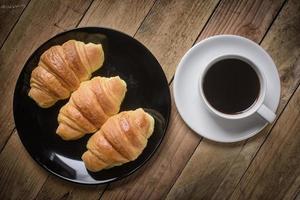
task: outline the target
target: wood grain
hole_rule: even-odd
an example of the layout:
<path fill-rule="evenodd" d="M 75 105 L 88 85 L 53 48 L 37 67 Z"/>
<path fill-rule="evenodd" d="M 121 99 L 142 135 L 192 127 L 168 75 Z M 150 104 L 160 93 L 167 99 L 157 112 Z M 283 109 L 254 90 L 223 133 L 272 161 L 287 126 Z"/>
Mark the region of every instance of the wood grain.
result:
<path fill-rule="evenodd" d="M 153 199 L 160 199 L 166 196 L 169 191 L 197 146 L 201 138 L 191 131 L 183 122 L 173 104 L 173 106 L 170 123 L 170 127 L 160 149 L 143 170 L 125 180 L 115 184 L 112 184 L 104 194 L 102 198 L 105 199 L 124 199 L 137 199 L 141 197 Z M 210 29 L 210 22 L 213 21 L 219 26 L 223 26 L 223 23 L 227 23 L 231 20 L 235 21 L 240 18 L 237 16 L 233 17 L 227 13 L 230 12 L 231 8 L 236 6 L 237 1 L 225 1 L 220 3 L 220 4 L 216 10 L 216 12 L 210 20 L 205 29 Z M 261 39 L 271 23 L 273 18 L 266 17 L 269 21 L 262 17 L 259 22 L 253 17 L 248 17 L 249 21 L 241 21 L 238 25 L 242 27 L 246 24 L 253 23 L 251 20 L 255 20 L 255 23 L 261 23 L 268 25 L 261 25 L 266 28 L 261 31 L 260 39 L 256 36 L 254 36 L 260 40 Z M 243 17 L 247 13 L 252 13 L 253 16 L 265 9 L 266 5 L 264 4 L 261 8 L 259 4 L 255 7 L 250 7 L 254 10 L 244 10 L 245 5 L 240 5 L 239 9 L 234 11 L 238 13 Z M 275 16 L 275 14 L 280 8 L 282 2 L 277 2 L 277 6 L 272 6 L 273 10 L 269 10 L 268 16 Z M 164 55 L 165 54 L 156 54 L 155 50 L 148 46 L 157 57 Z M 236 25 L 227 29 L 227 33 L 231 30 L 235 30 L 237 25 Z M 171 57 L 170 60 L 176 60 L 176 58 Z M 168 76 L 170 77 L 171 73 L 166 72 Z M 276 3 L 276 2 L 269 2 L 269 4 Z M 224 7 L 227 8 L 221 12 Z M 218 33 L 210 33 L 214 35 Z M 160 49 L 164 48 L 160 45 Z M 167 57 L 163 59 L 169 59 Z M 166 71 L 164 64 L 163 66 Z M 147 19 L 145 21 L 146 24 Z"/>
<path fill-rule="evenodd" d="M 300 136 L 299 132 L 300 128 L 300 86 L 291 99 L 282 115 L 274 127 L 269 136 L 252 163 L 231 197 L 231 199 L 286 199 L 283 197 L 289 197 L 290 200 L 295 198 L 300 187 L 300 157 L 299 159 L 300 151 Z M 293 187 L 293 191 L 289 190 Z"/>
<path fill-rule="evenodd" d="M 257 136 L 247 141 L 233 144 L 224 144 L 214 143 L 204 139 L 200 144 L 189 162 L 169 194 L 168 198 L 171 199 L 183 196 L 189 196 L 195 198 L 209 198 L 222 199 L 230 196 L 242 176 L 270 131 L 273 125 L 270 125 Z M 300 74 L 299 57 L 300 52 L 299 49 L 300 45 L 299 40 L 299 28 L 300 16 L 296 10 L 299 9 L 299 4 L 294 1 L 289 1 L 282 11 L 263 41 L 262 45 L 270 54 L 274 59 L 280 73 L 282 90 L 280 105 L 277 112 L 281 113 L 296 87 L 299 85 Z"/>
<path fill-rule="evenodd" d="M 204 26 L 219 1 L 220 0 L 211 0 L 207 1 L 201 0 L 188 0 L 184 1 L 180 0 L 160 0 L 162 1 L 157 1 L 153 8 L 139 29 L 135 37 L 137 39 L 143 43 L 155 56 L 161 65 L 169 82 L 175 73 L 176 67 L 181 58 L 192 45 Z"/>
<path fill-rule="evenodd" d="M 18 136 L 15 132 L 9 141 L 0 155 L 0 195 L 1 199 L 22 199 L 26 197 L 28 199 L 33 199 L 41 187 L 43 183 L 48 175 L 47 172 L 37 165 L 37 163 L 32 160 L 27 152 L 24 147 L 20 145 L 20 140 Z"/>
<path fill-rule="evenodd" d="M 7 37 L 19 18 L 23 11 L 26 7 L 30 0 L 12 0 L 14 1 L 8 0 L 1 0 L 0 3 L 0 46 L 1 48 L 3 44 Z"/>
<path fill-rule="evenodd" d="M 85 26 L 99 26 L 106 27 L 118 30 L 126 33 L 132 36 L 135 34 L 144 19 L 154 4 L 155 0 L 129 0 L 121 1 L 113 0 L 115 1 L 107 0 L 101 1 L 95 1 L 90 8 L 79 25 L 80 27 Z"/>
<path fill-rule="evenodd" d="M 40 200 L 65 199 L 63 200 L 80 200 L 84 199 L 95 200 L 99 199 L 100 196 L 102 192 L 105 187 L 105 185 L 93 186 L 82 185 L 71 183 L 69 183 L 54 176 L 55 175 L 50 175 L 35 199 Z"/>
<path fill-rule="evenodd" d="M 262 37 L 266 32 L 270 26 L 270 24 L 276 16 L 281 6 L 285 0 L 274 0 L 262 1 L 256 0 L 252 1 L 242 0 L 225 0 L 214 13 L 214 14 L 207 27 L 202 32 L 197 41 L 198 42 L 210 36 L 218 34 L 230 34 L 239 35 L 250 39 L 258 43 L 261 41 Z"/>
<path fill-rule="evenodd" d="M 284 199 L 288 199 L 299 200 L 300 198 L 300 176 L 298 175 L 296 179 L 294 181 L 290 186 L 290 188 L 286 190 L 285 194 L 281 194 L 283 200 Z M 291 175 L 294 176 L 294 174 Z M 288 178 L 290 178 L 289 176 Z"/>

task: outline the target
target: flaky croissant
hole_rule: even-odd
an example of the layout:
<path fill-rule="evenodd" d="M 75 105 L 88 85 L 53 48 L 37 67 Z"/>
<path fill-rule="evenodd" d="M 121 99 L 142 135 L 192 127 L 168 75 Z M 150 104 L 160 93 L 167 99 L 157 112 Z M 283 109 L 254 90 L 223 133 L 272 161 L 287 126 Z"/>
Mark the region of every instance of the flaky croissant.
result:
<path fill-rule="evenodd" d="M 126 83 L 118 76 L 110 78 L 100 77 L 95 77 L 88 81 L 85 81 L 81 83 L 79 88 L 74 92 L 72 94 L 68 103 L 61 108 L 58 117 L 58 121 L 59 125 L 56 131 L 57 134 L 61 136 L 65 140 L 74 140 L 79 138 L 83 136 L 88 133 L 93 133 L 100 129 L 101 127 L 110 116 L 114 115 L 119 112 L 121 104 L 124 98 L 127 89 Z"/>
<path fill-rule="evenodd" d="M 73 40 L 69 40 L 62 45 L 57 45 L 50 48 L 41 55 L 38 65 L 32 72 L 30 82 L 30 86 L 31 88 L 28 95 L 41 107 L 46 108 L 51 106 L 61 99 L 65 99 L 69 97 L 71 93 L 77 89 L 82 81 L 90 79 L 92 73 L 101 67 L 104 61 L 104 53 L 101 44 L 96 44 L 90 43 L 86 44 L 82 42 Z"/>
<path fill-rule="evenodd" d="M 136 159 L 143 151 L 147 144 L 148 138 L 152 135 L 154 128 L 154 121 L 153 117 L 140 108 L 136 110 L 132 111 L 125 111 L 111 117 L 107 120 L 100 130 L 95 133 L 89 140 L 87 144 L 87 151 L 82 155 L 82 159 L 84 162 L 87 169 L 94 172 L 120 165 Z"/>

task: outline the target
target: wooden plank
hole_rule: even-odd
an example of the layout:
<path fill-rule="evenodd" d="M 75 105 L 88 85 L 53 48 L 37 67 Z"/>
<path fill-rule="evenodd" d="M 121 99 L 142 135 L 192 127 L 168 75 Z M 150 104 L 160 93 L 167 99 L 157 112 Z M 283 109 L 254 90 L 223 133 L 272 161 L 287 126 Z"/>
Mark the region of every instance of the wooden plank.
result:
<path fill-rule="evenodd" d="M 2 47 L 3 43 L 18 20 L 20 16 L 26 7 L 30 0 L 13 0 L 15 1 L 7 0 L 1 0 L 0 3 L 0 28 L 1 26 L 0 33 L 0 47 Z"/>
<path fill-rule="evenodd" d="M 207 140 L 202 141 L 174 186 L 167 197 L 170 199 L 183 197 L 204 198 L 214 198 L 219 199 L 228 198 L 244 173 L 253 158 L 267 136 L 272 126 L 272 124 L 255 137 L 245 142 L 230 144 L 224 144 L 214 143 Z M 300 7 L 300 3 L 292 0 L 287 3 L 262 43 L 262 45 L 271 55 L 274 59 L 279 71 L 282 85 L 280 107 L 279 105 L 278 114 L 282 112 L 288 100 L 299 83 L 300 73 L 299 57 L 300 53 L 299 30 L 300 15 L 297 11 Z"/>
<path fill-rule="evenodd" d="M 135 34 L 145 17 L 154 4 L 155 0 L 135 0 L 117 1 L 105 0 L 103 1 L 98 1 L 94 2 L 85 15 L 83 19 L 79 25 L 80 27 L 85 26 L 99 26 L 106 27 L 118 30 L 126 33 L 132 36 Z"/>
<path fill-rule="evenodd" d="M 147 198 L 160 199 L 166 196 L 169 191 L 197 146 L 200 140 L 200 138 L 185 125 L 173 105 L 170 123 L 170 127 L 160 149 L 156 154 L 144 168 L 136 174 L 118 183 L 112 184 L 104 194 L 103 199 L 123 198 L 128 199 Z M 244 2 L 237 8 L 235 8 L 237 3 L 236 1 L 223 1 L 218 7 L 215 13 L 212 17 L 210 21 L 215 21 L 220 26 L 231 21 L 236 21 L 241 15 L 243 19 L 246 13 L 250 13 L 254 16 L 258 13 L 265 12 L 267 6 L 271 7 L 272 9 L 265 18 L 256 19 L 255 17 L 247 17 L 248 21 L 241 21 L 238 26 L 243 27 L 247 24 L 251 24 L 253 19 L 256 25 L 262 23 L 265 29 L 260 31 L 260 39 L 257 36 L 252 39 L 260 40 L 273 20 L 268 16 L 274 16 L 280 7 L 282 2 L 269 2 L 269 5 L 263 4 L 263 7 L 256 3 L 256 6 L 252 6 L 250 11 L 243 9 L 252 2 Z M 161 63 L 171 63 L 175 60 L 179 60 L 183 53 L 177 57 L 169 57 L 170 61 L 168 60 L 168 56 L 164 56 L 165 50 L 163 49 L 166 44 L 153 49 L 147 45 L 158 58 L 163 57 Z M 168 66 L 163 66 L 170 79 L 172 72 L 168 70 Z M 228 33 L 237 29 L 236 24 L 234 26 L 226 30 Z M 234 7 L 235 9 L 233 16 L 226 14 Z M 170 50 L 169 47 L 165 47 L 170 51 L 178 51 L 179 45 Z M 144 33 L 144 35 L 148 35 L 158 28 L 152 27 L 153 31 L 148 34 Z M 157 39 L 150 40 L 145 40 L 151 45 L 152 40 L 159 40 Z M 162 53 L 155 53 L 160 51 L 154 49 L 162 49 Z M 210 22 L 209 22 L 206 28 L 210 29 Z M 173 38 L 173 41 L 177 41 L 180 39 Z M 277 6 L 269 6 L 275 3 Z M 168 53 L 167 55 L 172 55 L 172 53 Z M 143 24 L 141 28 L 143 31 Z M 176 66 L 175 62 L 173 67 Z M 172 31 L 173 33 L 177 31 Z"/>
<path fill-rule="evenodd" d="M 241 0 L 237 1 L 235 0 L 228 0 L 220 5 L 220 9 L 216 10 L 206 29 L 202 32 L 197 41 L 198 42 L 210 36 L 218 34 L 230 34 L 239 35 L 250 39 L 258 43 L 261 41 L 262 37 L 266 32 L 282 5 L 285 0 L 261 1 L 257 0 L 253 1 Z"/>
<path fill-rule="evenodd" d="M 63 200 L 79 200 L 86 199 L 93 200 L 98 200 L 102 192 L 105 187 L 105 185 L 96 186 L 78 185 L 80 184 L 69 183 L 56 177 L 52 175 L 50 175 L 35 199 L 40 200 L 65 199 Z"/>
<path fill-rule="evenodd" d="M 22 199 L 25 197 L 28 199 L 33 199 L 41 187 L 47 176 L 48 176 L 46 172 L 40 167 L 31 159 L 23 146 L 20 146 L 20 140 L 18 136 L 15 132 L 9 141 L 0 155 L 0 195 L 1 199 Z"/>
<path fill-rule="evenodd" d="M 297 177 L 292 184 L 291 184 L 289 189 L 287 189 L 283 197 L 281 198 L 284 199 L 289 199 L 296 200 L 300 200 L 300 175 L 297 176 Z"/>
<path fill-rule="evenodd" d="M 192 45 L 199 34 L 219 1 L 219 0 L 202 1 L 204 0 L 197 1 L 193 0 L 184 1 L 178 0 L 163 0 L 157 2 L 138 31 L 135 38 L 142 42 L 155 56 L 161 65 L 169 82 L 175 73 L 176 67 L 180 59 L 184 54 Z"/>
<path fill-rule="evenodd" d="M 288 104 L 287 107 L 278 121 L 275 125 L 271 133 L 253 161 L 246 173 L 232 195 L 230 199 L 286 199 L 283 197 L 292 197 L 288 199 L 294 199 L 299 191 L 300 185 L 300 140 L 300 87 L 299 87 Z M 290 191 L 292 187 L 294 191 Z"/>

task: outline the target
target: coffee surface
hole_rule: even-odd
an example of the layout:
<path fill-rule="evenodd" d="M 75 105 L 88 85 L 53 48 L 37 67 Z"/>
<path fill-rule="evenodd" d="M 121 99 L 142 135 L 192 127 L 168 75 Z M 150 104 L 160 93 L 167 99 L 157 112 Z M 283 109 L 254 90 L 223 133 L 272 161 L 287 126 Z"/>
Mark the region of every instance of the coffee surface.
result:
<path fill-rule="evenodd" d="M 217 110 L 223 113 L 228 114 L 237 114 L 242 112 L 246 110 L 252 106 L 258 98 L 260 90 L 260 83 L 259 78 L 257 74 L 253 68 L 248 63 L 238 59 L 233 58 L 229 58 L 218 61 L 211 66 L 206 73 L 204 77 L 203 84 L 203 88 L 204 94 L 208 102 Z"/>

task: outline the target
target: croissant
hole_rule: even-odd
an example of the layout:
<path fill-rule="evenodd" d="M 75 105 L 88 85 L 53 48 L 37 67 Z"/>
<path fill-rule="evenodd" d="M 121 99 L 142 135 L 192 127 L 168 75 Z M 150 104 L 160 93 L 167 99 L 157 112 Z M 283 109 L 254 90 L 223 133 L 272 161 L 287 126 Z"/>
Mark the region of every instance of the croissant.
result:
<path fill-rule="evenodd" d="M 101 127 L 110 116 L 114 115 L 119 112 L 121 104 L 124 98 L 125 94 L 127 90 L 126 82 L 122 80 L 119 76 L 110 78 L 100 77 L 95 77 L 88 81 L 85 81 L 81 83 L 79 88 L 74 92 L 72 94 L 70 98 L 68 103 L 63 106 L 59 111 L 58 120 L 59 125 L 56 132 L 62 139 L 67 140 L 74 140 L 82 137 L 86 134 L 95 132 L 101 128 Z"/>
<path fill-rule="evenodd" d="M 101 44 L 95 44 L 91 43 L 85 44 L 82 42 L 73 40 L 69 40 L 62 45 L 57 45 L 50 48 L 41 55 L 38 65 L 31 73 L 30 86 L 31 88 L 28 95 L 42 108 L 47 108 L 53 105 L 59 100 L 68 98 L 72 92 L 76 90 L 82 81 L 90 79 L 92 73 L 101 67 L 104 61 L 104 53 Z"/>
<path fill-rule="evenodd" d="M 120 165 L 136 159 L 143 151 L 147 144 L 148 138 L 152 135 L 154 128 L 154 121 L 153 117 L 144 111 L 144 110 L 140 108 L 133 111 L 125 111 L 111 117 L 103 124 L 102 128 L 98 131 L 88 140 L 87 147 L 88 150 L 82 155 L 82 159 L 84 162 L 87 169 L 94 172 Z"/>

